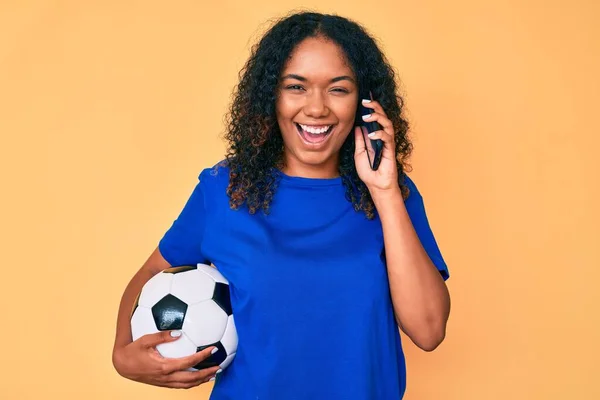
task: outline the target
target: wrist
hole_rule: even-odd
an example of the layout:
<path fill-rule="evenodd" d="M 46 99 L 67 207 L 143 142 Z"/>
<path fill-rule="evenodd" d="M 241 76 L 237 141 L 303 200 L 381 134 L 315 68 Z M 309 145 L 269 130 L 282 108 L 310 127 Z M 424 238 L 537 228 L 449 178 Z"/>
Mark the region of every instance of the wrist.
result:
<path fill-rule="evenodd" d="M 376 208 L 379 210 L 381 207 L 387 204 L 393 204 L 399 201 L 403 202 L 402 193 L 400 188 L 397 184 L 392 187 L 385 189 L 369 189 L 372 198 Z"/>

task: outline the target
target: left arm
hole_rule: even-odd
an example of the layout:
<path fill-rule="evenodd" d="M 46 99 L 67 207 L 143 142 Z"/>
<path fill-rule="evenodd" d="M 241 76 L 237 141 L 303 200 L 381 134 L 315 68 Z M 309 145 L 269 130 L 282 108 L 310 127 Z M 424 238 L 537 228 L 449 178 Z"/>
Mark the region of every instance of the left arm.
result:
<path fill-rule="evenodd" d="M 365 117 L 365 121 L 377 121 L 383 129 L 372 133 L 371 139 L 381 139 L 384 143 L 382 159 L 378 169 L 374 171 L 370 168 L 367 155 L 372 149 L 365 148 L 360 127 L 355 128 L 355 163 L 358 175 L 368 188 L 380 218 L 382 226 L 390 289 L 395 316 L 399 326 L 417 346 L 426 351 L 432 351 L 443 341 L 450 310 L 450 297 L 445 281 L 425 250 L 412 223 L 399 187 L 396 160 L 393 125 L 378 102 L 373 100 L 362 103 L 367 107 L 373 109 L 373 113 Z M 420 194 L 414 194 L 420 200 Z"/>
<path fill-rule="evenodd" d="M 443 341 L 450 310 L 450 299 L 448 290 L 443 278 L 423 247 L 414 228 L 400 192 L 400 188 L 396 187 L 385 191 L 372 190 L 372 196 L 382 224 L 387 267 L 392 301 L 396 318 L 400 327 L 419 348 L 431 352 Z"/>

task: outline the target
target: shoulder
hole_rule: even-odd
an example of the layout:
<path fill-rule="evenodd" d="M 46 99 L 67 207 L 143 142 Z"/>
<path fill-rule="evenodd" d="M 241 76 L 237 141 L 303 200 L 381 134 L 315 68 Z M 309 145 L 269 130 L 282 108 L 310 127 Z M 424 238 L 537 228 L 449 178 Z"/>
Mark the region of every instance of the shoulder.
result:
<path fill-rule="evenodd" d="M 203 187 L 207 189 L 223 186 L 223 185 L 227 186 L 229 182 L 229 173 L 230 169 L 227 165 L 226 160 L 222 160 L 217 163 L 211 167 L 204 168 L 199 174 L 198 178 Z"/>
<path fill-rule="evenodd" d="M 203 193 L 204 204 L 207 209 L 211 209 L 214 212 L 229 204 L 227 193 L 227 189 L 229 185 L 229 168 L 224 159 L 211 167 L 204 168 L 199 174 L 198 179 L 198 185 L 199 191 Z"/>
<path fill-rule="evenodd" d="M 406 201 L 408 201 L 412 199 L 417 199 L 421 198 L 421 193 L 420 193 L 414 180 L 410 178 L 407 174 L 404 174 L 404 178 L 403 182 L 408 188 L 410 193 Z"/>

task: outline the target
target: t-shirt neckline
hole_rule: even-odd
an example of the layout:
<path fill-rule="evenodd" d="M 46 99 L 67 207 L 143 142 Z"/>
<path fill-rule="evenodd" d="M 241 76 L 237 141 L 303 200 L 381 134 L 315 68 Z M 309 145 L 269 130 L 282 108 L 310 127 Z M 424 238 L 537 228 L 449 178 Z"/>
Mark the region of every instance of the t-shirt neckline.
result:
<path fill-rule="evenodd" d="M 340 176 L 332 178 L 313 178 L 287 175 L 279 169 L 275 169 L 275 171 L 280 177 L 282 182 L 288 183 L 293 185 L 306 186 L 329 186 L 340 185 L 342 182 L 342 177 Z"/>

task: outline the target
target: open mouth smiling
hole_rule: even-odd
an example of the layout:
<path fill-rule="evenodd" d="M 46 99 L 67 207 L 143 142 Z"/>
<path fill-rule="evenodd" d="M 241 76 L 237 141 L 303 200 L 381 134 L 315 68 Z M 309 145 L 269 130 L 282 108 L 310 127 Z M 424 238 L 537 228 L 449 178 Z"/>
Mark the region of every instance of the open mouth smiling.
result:
<path fill-rule="evenodd" d="M 312 145 L 324 143 L 330 135 L 335 125 L 307 125 L 303 124 L 295 123 L 297 129 L 300 136 L 305 143 Z"/>

